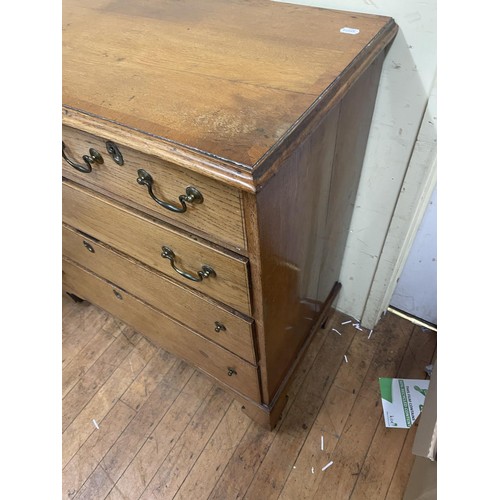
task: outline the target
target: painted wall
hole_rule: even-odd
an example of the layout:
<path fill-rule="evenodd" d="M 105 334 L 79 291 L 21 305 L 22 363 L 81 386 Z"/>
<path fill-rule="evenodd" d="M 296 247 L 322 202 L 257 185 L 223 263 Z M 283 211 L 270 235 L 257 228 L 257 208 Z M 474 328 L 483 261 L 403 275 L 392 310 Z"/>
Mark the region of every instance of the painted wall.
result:
<path fill-rule="evenodd" d="M 380 255 L 368 298 L 362 318 L 362 324 L 368 328 L 373 328 L 382 314 L 388 307 L 399 278 L 412 247 L 428 202 L 436 185 L 437 175 L 437 136 L 436 131 L 437 123 L 436 88 L 434 82 L 406 173 L 385 239 L 384 245 Z"/>
<path fill-rule="evenodd" d="M 286 2 L 348 11 L 369 13 L 393 17 L 399 27 L 399 31 L 385 59 L 360 183 L 340 278 L 343 286 L 336 308 L 356 318 L 362 318 L 377 266 L 398 197 L 436 75 L 436 0 L 337 0 L 289 0 Z"/>
<path fill-rule="evenodd" d="M 400 276 L 395 291 L 389 304 L 416 317 L 437 325 L 437 187 L 435 187 L 405 264 Z"/>

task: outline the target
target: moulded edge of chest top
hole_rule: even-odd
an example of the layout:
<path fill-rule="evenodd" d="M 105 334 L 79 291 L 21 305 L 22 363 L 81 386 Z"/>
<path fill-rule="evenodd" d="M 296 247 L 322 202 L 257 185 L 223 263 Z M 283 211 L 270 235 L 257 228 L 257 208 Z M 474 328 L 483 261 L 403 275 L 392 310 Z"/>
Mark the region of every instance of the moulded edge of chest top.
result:
<path fill-rule="evenodd" d="M 246 192 L 255 193 L 261 190 L 265 184 L 277 171 L 294 149 L 311 134 L 328 112 L 340 102 L 358 79 L 368 68 L 382 51 L 386 50 L 395 37 L 399 28 L 392 18 L 388 23 L 342 73 L 322 93 L 316 100 L 263 156 L 252 166 L 235 162 L 150 134 L 65 105 L 62 108 L 62 120 L 63 124 L 116 142 L 150 155 L 175 163 L 180 166 L 211 178 Z"/>
<path fill-rule="evenodd" d="M 252 173 L 252 167 L 231 162 L 202 151 L 198 151 L 178 143 L 118 124 L 97 116 L 90 115 L 86 112 L 63 105 L 62 110 L 62 124 L 120 144 L 144 153 L 173 163 L 192 171 L 245 191 L 255 193 L 256 189 Z"/>

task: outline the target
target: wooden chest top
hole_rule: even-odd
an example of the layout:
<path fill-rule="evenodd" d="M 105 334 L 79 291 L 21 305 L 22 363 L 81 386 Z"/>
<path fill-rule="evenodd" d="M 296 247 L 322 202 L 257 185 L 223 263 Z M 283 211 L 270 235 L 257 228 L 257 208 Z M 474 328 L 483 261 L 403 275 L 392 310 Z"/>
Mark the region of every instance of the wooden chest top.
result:
<path fill-rule="evenodd" d="M 333 82 L 348 76 L 346 70 L 388 30 L 395 28 L 391 18 L 327 10 L 259 0 L 246 1 L 230 0 L 64 0 L 63 8 L 63 105 L 190 148 L 249 167 L 257 163 L 322 95 Z M 360 31 L 356 34 L 340 32 L 345 27 Z"/>

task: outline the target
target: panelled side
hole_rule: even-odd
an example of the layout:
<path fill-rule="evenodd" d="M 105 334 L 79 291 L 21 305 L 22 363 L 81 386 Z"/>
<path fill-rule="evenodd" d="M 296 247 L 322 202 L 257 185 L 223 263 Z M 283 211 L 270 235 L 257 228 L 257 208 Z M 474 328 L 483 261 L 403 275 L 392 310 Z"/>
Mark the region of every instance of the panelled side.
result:
<path fill-rule="evenodd" d="M 254 293 L 253 299 L 258 343 L 261 353 L 261 369 L 264 403 L 269 404 L 273 401 L 310 334 L 314 333 L 322 307 L 338 279 L 362 164 L 382 61 L 380 56 L 357 81 L 343 100 L 328 112 L 318 126 L 309 132 L 303 141 L 256 195 L 245 195 L 248 244 Z M 256 212 L 254 217 L 248 217 L 248 211 Z"/>
<path fill-rule="evenodd" d="M 326 224 L 320 266 L 318 293 L 320 300 L 328 295 L 332 286 L 332 282 L 338 279 L 341 268 L 357 194 L 373 113 L 384 55 L 382 52 L 361 76 L 342 101 L 340 108 L 338 132 L 331 181 L 327 223 Z"/>
<path fill-rule="evenodd" d="M 311 329 L 320 309 L 317 292 L 320 252 L 327 216 L 332 161 L 335 148 L 335 139 L 337 131 L 338 108 L 334 108 L 256 195 L 246 195 L 246 209 L 251 208 L 256 212 L 253 230 L 247 230 L 251 264 L 250 268 L 254 294 L 254 313 L 261 360 L 264 403 L 269 404 Z"/>

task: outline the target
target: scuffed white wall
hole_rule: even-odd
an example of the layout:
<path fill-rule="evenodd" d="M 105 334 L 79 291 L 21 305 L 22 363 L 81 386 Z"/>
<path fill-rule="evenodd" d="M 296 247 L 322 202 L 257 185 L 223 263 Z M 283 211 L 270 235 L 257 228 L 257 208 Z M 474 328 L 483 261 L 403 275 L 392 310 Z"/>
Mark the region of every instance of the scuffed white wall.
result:
<path fill-rule="evenodd" d="M 343 288 L 336 305 L 339 310 L 356 318 L 362 317 L 388 229 L 421 122 L 436 74 L 436 1 L 400 0 L 289 0 L 286 2 L 319 7 L 382 15 L 393 17 L 399 27 L 399 31 L 385 59 L 360 183 L 340 278 Z"/>
<path fill-rule="evenodd" d="M 419 228 L 416 234 L 414 243 L 410 250 L 409 254 L 391 299 L 390 305 L 437 326 L 437 186 L 435 186 Z"/>

